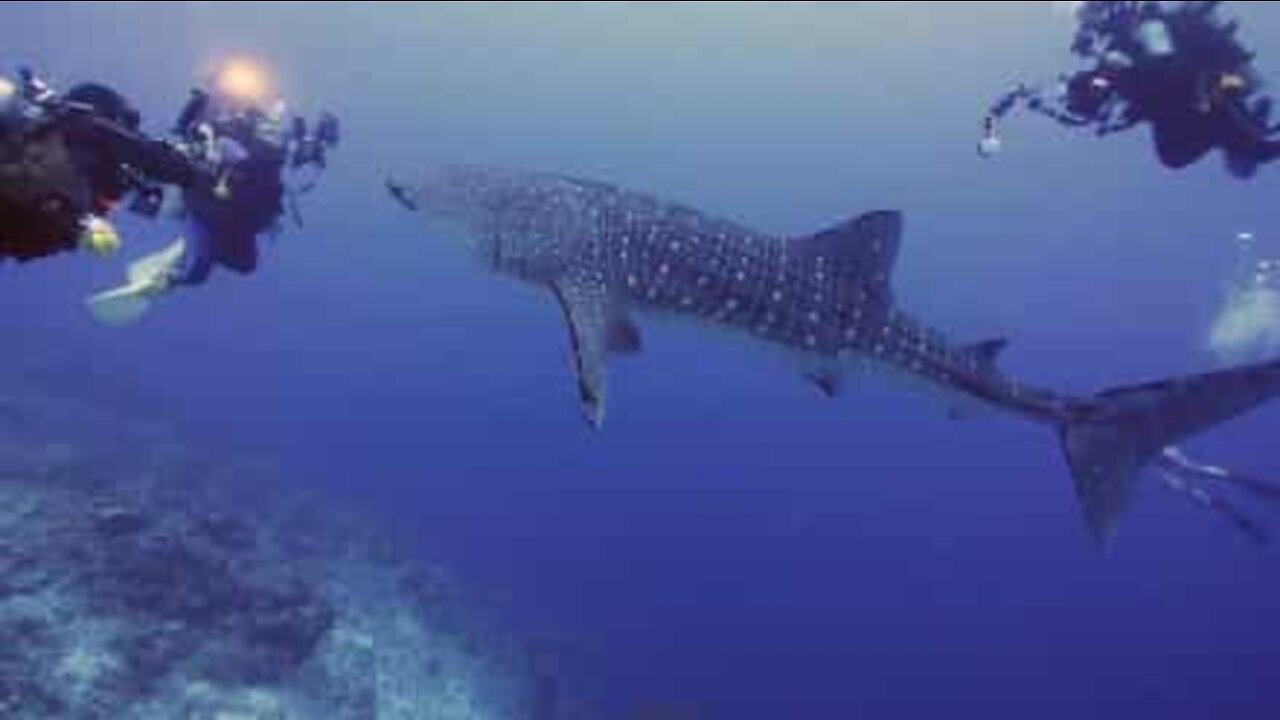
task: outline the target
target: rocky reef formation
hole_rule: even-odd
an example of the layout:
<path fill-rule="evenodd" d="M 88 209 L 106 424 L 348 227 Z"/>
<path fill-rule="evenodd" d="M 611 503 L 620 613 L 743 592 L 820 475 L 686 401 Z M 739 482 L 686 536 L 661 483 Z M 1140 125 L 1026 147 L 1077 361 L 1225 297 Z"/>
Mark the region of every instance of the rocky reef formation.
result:
<path fill-rule="evenodd" d="M 480 620 L 446 570 L 399 557 L 358 518 L 345 518 L 286 482 L 273 469 L 226 462 L 185 448 L 154 427 L 128 426 L 70 398 L 0 396 L 0 718 L 19 720 L 296 720 L 532 720 L 540 691 L 530 654 L 492 624 Z"/>

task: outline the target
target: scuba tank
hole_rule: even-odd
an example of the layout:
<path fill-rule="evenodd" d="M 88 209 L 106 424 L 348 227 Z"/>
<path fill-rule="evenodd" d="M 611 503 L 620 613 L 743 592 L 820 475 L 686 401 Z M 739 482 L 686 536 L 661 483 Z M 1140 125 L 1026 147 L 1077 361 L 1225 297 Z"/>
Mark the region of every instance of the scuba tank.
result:
<path fill-rule="evenodd" d="M 1136 41 L 1148 58 L 1154 59 L 1167 58 L 1173 55 L 1176 49 L 1168 26 L 1163 19 L 1152 18 L 1142 21 L 1138 26 L 1135 33 Z"/>
<path fill-rule="evenodd" d="M 28 68 L 21 68 L 17 80 L 0 77 L 0 261 L 11 259 L 23 262 L 75 249 L 82 230 L 82 222 L 93 210 L 93 191 L 73 152 L 69 139 L 58 123 L 52 121 L 57 110 L 52 107 L 58 100 L 56 94 Z"/>
<path fill-rule="evenodd" d="M 74 249 L 81 231 L 81 222 L 92 210 L 92 194 L 88 182 L 75 163 L 62 132 L 51 130 L 35 134 L 19 131 L 0 133 L 0 257 L 26 261 Z"/>

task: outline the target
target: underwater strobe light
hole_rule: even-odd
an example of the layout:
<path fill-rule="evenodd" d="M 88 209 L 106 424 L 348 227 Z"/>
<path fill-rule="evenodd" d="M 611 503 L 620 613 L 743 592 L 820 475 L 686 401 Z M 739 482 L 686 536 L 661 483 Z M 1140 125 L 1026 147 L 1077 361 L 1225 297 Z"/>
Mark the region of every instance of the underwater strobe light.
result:
<path fill-rule="evenodd" d="M 217 72 L 214 85 L 218 93 L 228 99 L 238 102 L 254 105 L 262 105 L 266 103 L 272 91 L 268 72 L 263 64 L 244 57 L 237 57 L 226 61 Z"/>

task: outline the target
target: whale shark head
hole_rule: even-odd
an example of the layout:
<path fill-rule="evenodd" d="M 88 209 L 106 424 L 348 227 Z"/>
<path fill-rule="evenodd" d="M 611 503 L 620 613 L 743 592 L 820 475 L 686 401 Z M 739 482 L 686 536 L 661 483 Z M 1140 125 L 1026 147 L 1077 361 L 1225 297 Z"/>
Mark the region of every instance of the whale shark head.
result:
<path fill-rule="evenodd" d="M 431 168 L 410 181 L 392 180 L 387 187 L 401 204 L 420 215 L 431 235 L 462 247 L 489 270 L 543 284 L 555 281 L 596 242 L 601 230 L 600 196 L 603 187 L 555 175 L 473 166 L 444 166 Z"/>
<path fill-rule="evenodd" d="M 431 234 L 462 247 L 485 268 L 529 282 L 545 284 L 554 282 L 598 248 L 598 243 L 608 236 L 608 202 L 614 191 L 606 185 L 549 174 L 467 165 L 452 165 L 427 170 L 411 182 L 390 181 L 387 188 L 402 205 L 419 214 Z"/>
<path fill-rule="evenodd" d="M 447 167 L 433 167 L 411 178 L 396 178 L 387 182 L 388 189 L 400 204 L 417 213 L 430 237 L 460 248 L 483 262 L 493 256 L 493 236 L 486 229 L 486 216 L 478 210 L 484 199 L 494 191 L 479 178 L 464 174 L 459 169 Z"/>

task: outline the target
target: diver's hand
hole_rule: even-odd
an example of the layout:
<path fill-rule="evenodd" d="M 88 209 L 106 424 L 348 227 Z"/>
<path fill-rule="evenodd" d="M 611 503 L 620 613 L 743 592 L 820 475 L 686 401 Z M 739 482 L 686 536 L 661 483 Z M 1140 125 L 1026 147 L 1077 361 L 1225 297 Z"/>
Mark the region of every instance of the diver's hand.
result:
<path fill-rule="evenodd" d="M 119 235 L 111 223 L 99 217 L 93 216 L 86 220 L 80 238 L 80 247 L 99 256 L 105 257 L 113 255 L 120 250 L 122 242 Z"/>
<path fill-rule="evenodd" d="M 216 199 L 223 202 L 230 201 L 234 195 L 231 187 L 229 174 L 223 174 L 213 186 L 211 190 L 212 196 Z"/>

